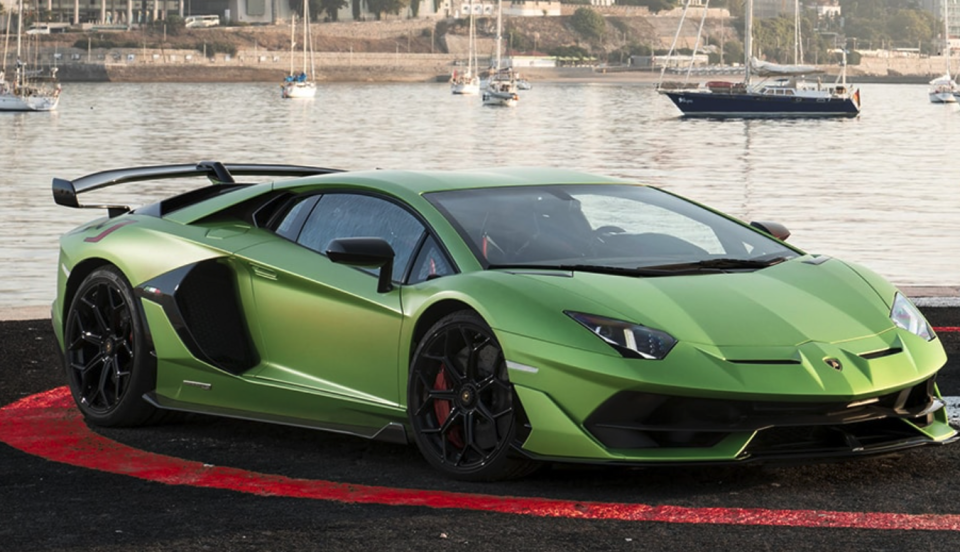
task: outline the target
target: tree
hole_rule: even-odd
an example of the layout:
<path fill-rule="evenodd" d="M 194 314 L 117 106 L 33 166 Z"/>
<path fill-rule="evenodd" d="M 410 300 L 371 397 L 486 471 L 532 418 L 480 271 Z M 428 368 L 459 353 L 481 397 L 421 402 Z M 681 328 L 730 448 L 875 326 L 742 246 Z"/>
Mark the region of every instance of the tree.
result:
<path fill-rule="evenodd" d="M 410 0 L 367 0 L 367 4 L 368 10 L 376 15 L 377 20 L 381 19 L 383 14 L 386 13 L 399 14 L 401 10 L 407 7 Z"/>
<path fill-rule="evenodd" d="M 319 0 L 319 5 L 317 13 L 323 12 L 327 14 L 328 19 L 331 21 L 338 21 L 338 11 L 348 5 L 348 0 Z M 312 2 L 311 4 L 311 10 L 315 9 Z"/>
<path fill-rule="evenodd" d="M 606 23 L 602 15 L 590 8 L 582 7 L 576 10 L 570 19 L 571 27 L 577 32 L 588 39 L 601 39 L 605 33 L 606 27 Z"/>
<path fill-rule="evenodd" d="M 311 21 L 316 21 L 320 18 L 320 14 L 326 11 L 328 15 L 334 20 L 336 20 L 336 11 L 347 5 L 347 0 L 309 0 L 309 8 Z M 303 14 L 303 0 L 288 0 L 288 5 L 293 12 L 299 14 Z M 332 12 L 326 8 L 328 4 L 332 7 Z M 333 7 L 334 3 L 337 6 Z"/>
<path fill-rule="evenodd" d="M 916 0 L 840 0 L 844 23 L 842 31 L 848 39 L 855 38 L 861 43 L 875 48 L 897 46 L 906 47 L 915 47 L 920 43 L 926 53 L 938 52 L 941 47 L 942 39 L 938 37 L 942 32 L 942 23 L 934 13 L 923 9 Z"/>

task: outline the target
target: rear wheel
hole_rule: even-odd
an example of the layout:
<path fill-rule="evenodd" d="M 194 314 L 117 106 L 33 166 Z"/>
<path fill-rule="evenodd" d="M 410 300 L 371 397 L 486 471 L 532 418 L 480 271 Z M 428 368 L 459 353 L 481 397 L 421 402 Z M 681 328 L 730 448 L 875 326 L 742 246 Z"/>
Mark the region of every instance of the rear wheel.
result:
<path fill-rule="evenodd" d="M 73 398 L 86 419 L 99 426 L 137 426 L 153 421 L 158 416 L 158 410 L 143 399 L 142 395 L 155 387 L 156 375 L 155 361 L 149 352 L 143 320 L 131 287 L 124 276 L 114 267 L 104 267 L 94 271 L 84 279 L 71 303 L 64 328 L 65 356 L 64 361 L 67 379 Z"/>
<path fill-rule="evenodd" d="M 516 454 L 519 402 L 508 379 L 503 353 L 492 331 L 482 318 L 472 311 L 460 311 L 444 317 L 431 328 L 418 346 L 413 359 L 408 387 L 408 412 L 415 440 L 421 452 L 430 464 L 454 478 L 475 481 L 505 479 L 519 477 L 533 471 L 537 464 Z"/>

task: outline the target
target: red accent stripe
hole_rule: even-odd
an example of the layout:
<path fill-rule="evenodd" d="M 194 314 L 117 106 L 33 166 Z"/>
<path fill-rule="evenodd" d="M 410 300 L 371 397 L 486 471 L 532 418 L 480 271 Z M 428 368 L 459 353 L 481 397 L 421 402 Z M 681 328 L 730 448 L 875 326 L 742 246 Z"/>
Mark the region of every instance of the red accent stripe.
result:
<path fill-rule="evenodd" d="M 169 484 L 233 490 L 263 496 L 279 496 L 336 501 L 347 503 L 414 506 L 471 510 L 546 517 L 678 523 L 888 530 L 917 530 L 960 531 L 960 515 L 879 513 L 818 510 L 776 510 L 752 508 L 695 508 L 663 505 L 587 502 L 401 489 L 291 478 L 199 463 L 143 451 L 109 440 L 90 431 L 74 406 L 67 388 L 61 387 L 20 400 L 0 409 L 0 440 L 24 452 L 62 463 Z"/>
<path fill-rule="evenodd" d="M 938 333 L 956 333 L 960 332 L 960 326 L 949 326 L 947 327 L 933 327 L 934 331 Z"/>
<path fill-rule="evenodd" d="M 110 234 L 123 227 L 124 226 L 138 222 L 135 220 L 129 220 L 119 223 L 118 223 L 103 231 L 96 236 L 90 237 L 85 238 L 84 242 L 95 243 L 100 241 Z"/>

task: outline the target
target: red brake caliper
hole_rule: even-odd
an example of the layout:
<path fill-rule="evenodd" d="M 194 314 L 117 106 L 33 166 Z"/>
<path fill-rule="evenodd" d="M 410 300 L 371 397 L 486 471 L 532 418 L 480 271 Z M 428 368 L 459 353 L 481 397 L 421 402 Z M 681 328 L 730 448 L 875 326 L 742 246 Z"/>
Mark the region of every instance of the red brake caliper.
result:
<path fill-rule="evenodd" d="M 434 400 L 434 410 L 439 426 L 442 426 L 448 418 L 452 409 L 451 401 L 447 400 Z M 434 383 L 434 390 L 445 391 L 452 390 L 452 386 L 447 380 L 445 367 L 441 365 Z M 463 448 L 462 429 L 459 425 L 449 429 L 446 434 L 448 441 L 456 447 Z"/>

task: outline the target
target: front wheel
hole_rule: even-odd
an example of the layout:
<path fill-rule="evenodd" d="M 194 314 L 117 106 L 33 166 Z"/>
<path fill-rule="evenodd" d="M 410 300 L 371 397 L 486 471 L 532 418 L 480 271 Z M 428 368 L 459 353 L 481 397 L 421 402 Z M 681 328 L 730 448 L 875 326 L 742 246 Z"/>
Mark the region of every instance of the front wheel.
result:
<path fill-rule="evenodd" d="M 76 404 L 88 421 L 101 426 L 133 426 L 145 424 L 158 417 L 158 410 L 141 397 L 154 388 L 156 379 L 156 364 L 150 353 L 143 321 L 131 287 L 124 276 L 115 267 L 104 267 L 94 271 L 84 279 L 70 305 L 64 329 L 64 362 L 68 384 Z"/>
<path fill-rule="evenodd" d="M 460 311 L 444 317 L 429 330 L 417 348 L 412 362 L 408 387 L 408 413 L 415 440 L 422 454 L 430 464 L 452 477 L 463 480 L 484 481 L 514 478 L 527 474 L 537 466 L 534 462 L 517 456 L 513 449 L 517 439 L 517 427 L 520 411 L 519 402 L 508 379 L 503 353 L 492 331 L 482 318 L 472 311 Z"/>

